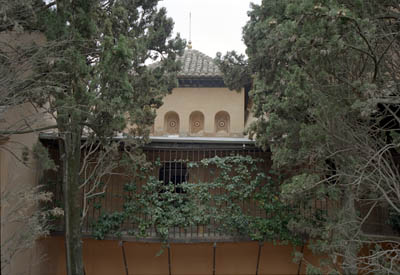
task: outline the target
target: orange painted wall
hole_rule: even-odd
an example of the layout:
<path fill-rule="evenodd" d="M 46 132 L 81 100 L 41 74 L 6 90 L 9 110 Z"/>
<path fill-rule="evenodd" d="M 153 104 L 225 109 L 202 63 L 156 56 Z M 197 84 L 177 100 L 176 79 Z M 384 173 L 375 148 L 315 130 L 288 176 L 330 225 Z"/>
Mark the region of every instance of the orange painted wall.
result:
<path fill-rule="evenodd" d="M 119 241 L 83 239 L 85 269 L 87 275 L 126 275 L 122 250 Z M 171 244 L 170 248 L 171 266 L 171 274 L 176 275 L 211 275 L 213 268 L 213 243 L 201 243 L 185 244 Z M 246 275 L 255 274 L 257 262 L 258 242 L 242 242 L 238 243 L 216 243 L 216 275 Z M 129 275 L 164 275 L 169 274 L 168 267 L 168 251 L 165 247 L 163 254 L 156 256 L 162 247 L 160 243 L 125 242 L 124 245 Z M 298 265 L 292 262 L 293 245 L 275 245 L 267 243 L 262 246 L 258 275 L 277 274 L 297 274 Z M 50 237 L 39 242 L 47 255 L 46 260 L 42 262 L 40 275 L 65 275 L 64 237 Z M 318 258 L 314 256 L 306 248 L 305 255 L 308 262 L 318 263 Z M 303 263 L 302 268 L 302 275 L 306 271 Z"/>

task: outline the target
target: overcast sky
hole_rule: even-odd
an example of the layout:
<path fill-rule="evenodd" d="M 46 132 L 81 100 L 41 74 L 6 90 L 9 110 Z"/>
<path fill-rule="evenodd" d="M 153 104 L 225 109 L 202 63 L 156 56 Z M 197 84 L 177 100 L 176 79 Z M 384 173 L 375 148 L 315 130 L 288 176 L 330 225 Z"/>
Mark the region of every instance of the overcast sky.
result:
<path fill-rule="evenodd" d="M 175 25 L 174 29 L 175 33 L 180 33 L 182 38 L 189 39 L 189 14 L 191 11 L 192 24 L 191 37 L 193 48 L 202 52 L 214 58 L 218 51 L 224 53 L 231 50 L 235 50 L 240 53 L 245 53 L 245 46 L 242 40 L 242 28 L 248 20 L 247 12 L 250 8 L 250 3 L 260 4 L 262 0 L 162 0 L 159 5 L 167 8 L 167 12 L 168 16 L 173 18 Z"/>

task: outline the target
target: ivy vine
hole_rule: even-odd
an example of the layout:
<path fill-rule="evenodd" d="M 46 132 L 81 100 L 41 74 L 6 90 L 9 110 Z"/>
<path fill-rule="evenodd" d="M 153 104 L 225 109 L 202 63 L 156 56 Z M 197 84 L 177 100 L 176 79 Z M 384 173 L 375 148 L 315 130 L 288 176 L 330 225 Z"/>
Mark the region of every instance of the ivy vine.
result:
<path fill-rule="evenodd" d="M 160 162 L 140 168 L 135 170 L 135 177 L 124 186 L 123 202 L 123 210 L 116 212 L 103 212 L 95 223 L 93 233 L 96 238 L 102 239 L 107 235 L 118 235 L 127 234 L 134 237 L 142 238 L 149 237 L 150 229 L 154 228 L 159 238 L 166 243 L 169 239 L 171 228 L 185 228 L 198 225 L 208 226 L 217 225 L 217 230 L 225 235 L 247 238 L 259 241 L 288 241 L 299 245 L 302 241 L 301 234 L 292 229 L 291 224 L 298 223 L 301 216 L 298 208 L 281 199 L 280 183 L 282 182 L 282 176 L 271 170 L 266 173 L 262 168 L 262 159 L 255 159 L 250 156 L 233 155 L 225 157 L 215 157 L 202 160 L 198 162 L 186 162 L 188 169 L 204 168 L 212 174 L 213 180 L 209 181 L 186 182 L 179 184 L 184 192 L 176 193 L 174 184 L 167 184 L 150 175 L 153 169 L 158 169 Z M 139 188 L 138 182 L 143 179 L 147 181 Z"/>

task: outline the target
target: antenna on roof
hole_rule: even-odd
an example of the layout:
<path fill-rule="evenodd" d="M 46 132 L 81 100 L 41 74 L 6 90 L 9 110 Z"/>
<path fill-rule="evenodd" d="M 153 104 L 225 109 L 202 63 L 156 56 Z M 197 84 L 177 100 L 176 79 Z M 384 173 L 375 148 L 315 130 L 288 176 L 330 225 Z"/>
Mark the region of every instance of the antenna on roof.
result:
<path fill-rule="evenodd" d="M 191 12 L 189 12 L 189 40 L 187 48 L 188 46 L 188 49 L 192 49 L 191 33 Z"/>

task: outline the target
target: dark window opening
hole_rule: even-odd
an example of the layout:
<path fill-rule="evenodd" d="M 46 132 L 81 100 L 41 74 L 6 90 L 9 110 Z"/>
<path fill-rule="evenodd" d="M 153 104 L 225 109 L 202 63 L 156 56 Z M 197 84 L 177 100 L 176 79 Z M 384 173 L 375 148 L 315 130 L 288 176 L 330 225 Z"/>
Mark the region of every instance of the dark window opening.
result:
<path fill-rule="evenodd" d="M 165 162 L 159 171 L 159 180 L 165 183 L 163 184 L 166 185 L 173 184 L 174 186 L 174 192 L 177 193 L 185 193 L 185 192 L 181 186 L 181 184 L 188 181 L 188 173 L 187 169 L 186 164 L 178 162 Z"/>

